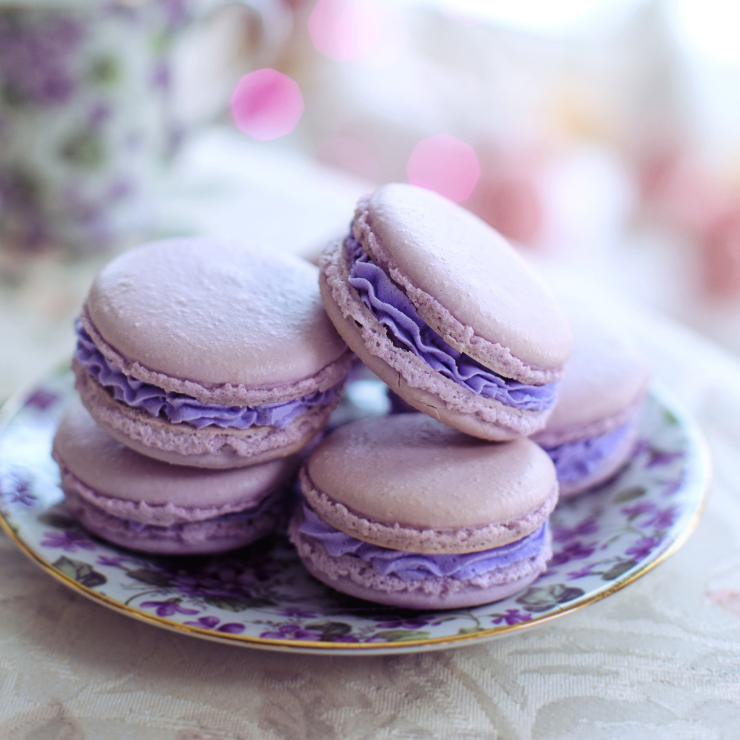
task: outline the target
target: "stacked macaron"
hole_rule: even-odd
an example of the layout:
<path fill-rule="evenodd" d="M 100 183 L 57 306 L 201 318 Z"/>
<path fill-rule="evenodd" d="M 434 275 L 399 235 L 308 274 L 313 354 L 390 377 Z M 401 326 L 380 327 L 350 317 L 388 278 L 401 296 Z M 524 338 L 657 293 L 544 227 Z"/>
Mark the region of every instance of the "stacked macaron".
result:
<path fill-rule="evenodd" d="M 571 338 L 567 318 L 550 292 L 499 234 L 468 212 L 432 192 L 409 185 L 385 185 L 358 204 L 349 235 L 328 247 L 321 259 L 321 289 L 327 313 L 348 345 L 398 396 L 400 403 L 422 412 L 368 419 L 341 427 L 320 442 L 301 471 L 302 502 L 290 524 L 290 537 L 307 569 L 326 584 L 354 596 L 405 608 L 456 608 L 492 602 L 522 590 L 544 570 L 551 553 L 547 520 L 557 501 L 558 487 L 554 466 L 545 452 L 525 437 L 543 428 L 555 408 L 562 369 L 570 354 Z"/>
<path fill-rule="evenodd" d="M 434 193 L 411 185 L 392 184 L 384 186 L 358 204 L 349 236 L 327 248 L 321 259 L 321 288 L 327 312 L 349 347 L 409 405 L 473 436 L 491 440 L 505 440 L 534 433 L 544 427 L 556 403 L 558 383 L 572 346 L 568 320 L 552 294 L 497 232 L 469 212 Z"/>
<path fill-rule="evenodd" d="M 152 243 L 128 252 L 112 261 L 96 278 L 77 324 L 78 342 L 72 364 L 80 397 L 88 411 L 74 407 L 58 429 L 54 449 L 69 507 L 90 530 L 113 542 L 144 551 L 176 553 L 211 552 L 241 546 L 267 533 L 286 512 L 280 501 L 297 466 L 295 454 L 323 428 L 337 403 L 352 357 L 325 314 L 319 294 L 316 268 L 299 258 L 250 250 L 236 243 L 204 239 L 179 239 Z"/>
<path fill-rule="evenodd" d="M 113 543 L 136 550 L 164 554 L 185 554 L 217 552 L 245 546 L 271 532 L 286 516 L 284 500 L 294 479 L 298 461 L 295 455 L 252 466 L 220 470 L 174 466 L 140 454 L 114 439 L 99 427 L 79 401 L 74 401 L 61 423 L 54 440 L 53 455 L 59 465 L 66 507 L 91 532 Z"/>
<path fill-rule="evenodd" d="M 561 385 L 559 401 L 545 429 L 534 435 L 533 439 L 547 451 L 556 466 L 561 496 L 569 496 L 589 490 L 612 477 L 627 461 L 635 444 L 649 377 L 649 370 L 645 359 L 629 339 L 610 323 L 584 307 L 571 310 L 574 339 L 574 349 Z"/>
<path fill-rule="evenodd" d="M 575 493 L 606 479 L 623 463 L 631 448 L 646 380 L 643 364 L 612 337 L 577 326 L 576 352 L 571 360 L 570 322 L 556 299 L 500 235 L 467 211 L 428 190 L 391 183 L 358 203 L 349 235 L 327 248 L 317 268 L 295 258 L 252 251 L 233 243 L 201 239 L 168 240 L 132 250 L 110 263 L 97 278 L 77 323 L 78 341 L 73 366 L 83 406 L 74 406 L 59 428 L 54 447 L 69 508 L 93 533 L 129 548 L 162 553 L 214 552 L 244 545 L 269 532 L 286 513 L 285 494 L 299 464 L 295 454 L 322 430 L 337 404 L 354 352 L 412 411 L 340 425 L 317 444 L 300 473 L 302 497 L 290 523 L 290 537 L 309 573 L 336 589 L 357 597 L 407 608 L 458 608 L 491 602 L 521 591 L 544 571 L 551 551 L 547 521 L 560 492 Z"/>
<path fill-rule="evenodd" d="M 81 399 L 97 422 L 115 438 L 143 454 L 174 464 L 218 468 L 256 464 L 300 450 L 323 426 L 338 400 L 338 389 L 350 367 L 351 355 L 326 316 L 316 286 L 316 270 L 311 264 L 288 255 L 251 251 L 236 243 L 199 239 L 179 239 L 152 243 L 126 253 L 109 263 L 95 280 L 77 325 L 78 343 L 73 364 Z"/>
<path fill-rule="evenodd" d="M 406 608 L 435 609 L 466 607 L 502 599 L 525 588 L 544 570 L 551 554 L 547 518 L 557 502 L 557 481 L 552 463 L 541 448 L 526 438 L 493 444 L 465 435 L 422 414 L 415 413 L 360 421 L 341 427 L 320 442 L 301 472 L 303 500 L 290 524 L 290 536 L 304 565 L 315 577 L 339 591 L 372 601 Z"/>
<path fill-rule="evenodd" d="M 290 536 L 309 572 L 337 590 L 366 599 L 409 608 L 451 608 L 491 602 L 519 591 L 541 573 L 551 552 L 546 520 L 556 503 L 560 486 L 570 495 L 604 481 L 623 464 L 632 446 L 646 381 L 645 366 L 611 336 L 586 335 L 578 323 L 577 355 L 569 361 L 572 342 L 568 318 L 556 299 L 501 236 L 468 212 L 432 192 L 408 185 L 385 185 L 358 203 L 348 236 L 328 246 L 321 259 L 321 291 L 327 313 L 348 345 L 389 387 L 396 415 L 349 424 L 321 441 L 301 471 L 302 503 L 291 522 Z"/>

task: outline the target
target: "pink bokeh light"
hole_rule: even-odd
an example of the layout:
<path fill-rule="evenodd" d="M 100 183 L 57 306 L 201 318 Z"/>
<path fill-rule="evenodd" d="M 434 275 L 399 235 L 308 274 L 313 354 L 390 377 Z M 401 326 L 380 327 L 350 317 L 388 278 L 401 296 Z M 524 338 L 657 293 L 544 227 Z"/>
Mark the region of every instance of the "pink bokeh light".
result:
<path fill-rule="evenodd" d="M 265 68 L 248 74 L 241 78 L 231 98 L 231 107 L 233 118 L 241 131 L 259 140 L 264 141 L 280 137 L 292 132 L 299 120 L 304 109 L 303 98 L 298 84 L 291 78 L 273 69 Z"/>
<path fill-rule="evenodd" d="M 308 20 L 309 33 L 316 49 L 327 57 L 340 61 L 351 61 L 365 67 L 375 68 L 389 65 L 396 61 L 407 46 L 408 36 L 404 15 L 400 9 L 382 0 L 318 0 Z"/>
<path fill-rule="evenodd" d="M 544 220 L 542 197 L 533 173 L 523 172 L 514 174 L 508 173 L 485 175 L 479 180 L 470 198 L 466 200 L 465 206 L 492 226 L 506 237 L 524 245 L 535 245 L 542 231 Z"/>
<path fill-rule="evenodd" d="M 419 142 L 412 152 L 407 164 L 408 182 L 436 191 L 454 202 L 464 201 L 472 192 L 480 176 L 480 166 L 474 149 L 464 142 L 450 135 L 443 134 L 425 139 Z"/>

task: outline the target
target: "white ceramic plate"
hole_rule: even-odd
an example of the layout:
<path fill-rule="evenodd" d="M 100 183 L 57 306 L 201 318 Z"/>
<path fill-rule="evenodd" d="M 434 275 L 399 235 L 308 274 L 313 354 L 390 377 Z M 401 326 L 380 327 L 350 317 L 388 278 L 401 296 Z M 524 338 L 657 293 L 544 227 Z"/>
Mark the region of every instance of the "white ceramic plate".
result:
<path fill-rule="evenodd" d="M 354 655 L 422 651 L 462 645 L 530 628 L 593 603 L 625 587 L 677 550 L 689 536 L 699 519 L 710 477 L 710 467 L 703 440 L 692 422 L 663 392 L 651 391 L 642 423 L 639 442 L 630 462 L 614 480 L 595 491 L 560 503 L 551 518 L 555 552 L 548 571 L 524 592 L 500 602 L 470 609 L 433 612 L 409 612 L 364 602 L 334 592 L 307 575 L 284 536 L 275 535 L 246 549 L 220 556 L 173 558 L 146 556 L 112 546 L 87 534 L 63 509 L 57 468 L 50 456 L 51 441 L 61 413 L 73 393 L 71 373 L 61 369 L 6 405 L 0 426 L 0 523 L 21 549 L 47 572 L 92 600 L 154 625 L 236 645 L 300 652 Z M 338 411 L 342 419 L 382 412 L 385 401 L 380 381 L 362 380 L 350 386 L 345 406 Z"/>

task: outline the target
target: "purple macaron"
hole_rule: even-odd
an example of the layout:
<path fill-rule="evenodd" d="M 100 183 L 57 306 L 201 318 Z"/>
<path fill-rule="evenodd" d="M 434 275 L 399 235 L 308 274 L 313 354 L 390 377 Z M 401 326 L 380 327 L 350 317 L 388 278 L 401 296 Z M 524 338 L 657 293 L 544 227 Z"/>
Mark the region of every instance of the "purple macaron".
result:
<path fill-rule="evenodd" d="M 422 414 L 407 414 L 359 421 L 339 428 L 319 443 L 301 472 L 303 499 L 288 529 L 304 566 L 317 578 L 337 590 L 370 601 L 407 608 L 422 609 L 462 608 L 503 599 L 527 587 L 545 568 L 551 553 L 547 519 L 557 500 L 557 482 L 552 462 L 539 446 L 524 438 L 494 444 L 465 435 Z"/>
<path fill-rule="evenodd" d="M 411 406 L 471 435 L 490 440 L 503 440 L 533 433 L 543 428 L 556 403 L 558 383 L 572 346 L 568 320 L 552 294 L 501 235 L 471 213 L 431 191 L 405 184 L 388 184 L 358 203 L 350 233 L 344 240 L 330 245 L 321 258 L 321 290 L 327 312 L 345 341 L 370 368 Z"/>
<path fill-rule="evenodd" d="M 627 462 L 635 444 L 649 379 L 649 370 L 646 360 L 634 345 L 623 333 L 591 311 L 582 308 L 571 317 L 574 337 L 573 355 L 567 363 L 557 406 L 545 429 L 532 437 L 551 456 L 556 468 L 562 497 L 578 494 L 608 480 Z"/>
<path fill-rule="evenodd" d="M 84 526 L 94 534 L 115 544 L 139 551 L 164 554 L 213 553 L 242 547 L 270 533 L 285 517 L 285 502 L 298 465 L 297 456 L 277 459 L 263 464 L 226 470 L 213 470 L 170 465 L 139 454 L 106 434 L 94 421 L 79 401 L 74 401 L 59 426 L 53 443 L 53 456 L 59 465 L 66 506 Z"/>
<path fill-rule="evenodd" d="M 108 264 L 96 278 L 76 326 L 79 339 L 73 362 L 77 388 L 87 409 L 109 434 L 138 452 L 173 464 L 219 468 L 250 465 L 297 452 L 323 427 L 337 402 L 352 356 L 324 312 L 317 284 L 317 268 L 305 261 L 289 255 L 250 249 L 236 243 L 202 238 L 163 240 L 128 251 Z"/>

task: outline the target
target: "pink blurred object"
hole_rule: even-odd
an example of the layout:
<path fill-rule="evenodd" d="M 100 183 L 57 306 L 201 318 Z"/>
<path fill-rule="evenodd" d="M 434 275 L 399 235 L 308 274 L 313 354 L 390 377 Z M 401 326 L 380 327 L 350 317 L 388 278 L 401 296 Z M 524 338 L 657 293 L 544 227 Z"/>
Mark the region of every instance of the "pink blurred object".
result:
<path fill-rule="evenodd" d="M 721 299 L 740 297 L 740 203 L 736 203 L 734 209 L 723 214 L 708 224 L 699 240 L 703 288 L 710 297 Z"/>
<path fill-rule="evenodd" d="M 480 168 L 476 154 L 471 146 L 452 136 L 443 134 L 425 139 L 418 143 L 412 152 L 407 164 L 407 174 L 409 182 L 435 191 L 455 202 L 463 201 L 470 196 L 480 176 Z"/>
<path fill-rule="evenodd" d="M 505 152 L 495 147 L 489 147 L 480 151 L 481 176 L 469 198 L 464 202 L 465 206 L 508 238 L 522 245 L 535 246 L 541 236 L 545 219 L 542 186 L 542 164 L 539 158 L 527 151 Z"/>
<path fill-rule="evenodd" d="M 670 226 L 690 234 L 696 242 L 699 257 L 701 288 L 706 297 L 719 300 L 731 299 L 740 296 L 740 204 L 728 185 L 679 147 L 675 146 L 656 151 L 643 163 L 640 173 L 643 199 L 649 213 Z"/>
<path fill-rule="evenodd" d="M 241 131 L 259 140 L 265 141 L 283 136 L 291 132 L 297 124 L 304 109 L 303 98 L 298 84 L 291 78 L 273 69 L 265 68 L 243 76 L 232 95 L 231 108 L 235 122 Z"/>
<path fill-rule="evenodd" d="M 541 231 L 543 222 L 543 211 L 541 197 L 535 182 L 530 178 L 515 175 L 498 178 L 484 175 L 479 181 L 472 194 L 464 205 L 508 238 L 525 245 L 534 245 Z"/>
<path fill-rule="evenodd" d="M 396 60 L 407 44 L 407 30 L 403 13 L 395 6 L 382 0 L 318 0 L 308 20 L 308 29 L 315 48 L 327 57 L 340 61 L 354 61 L 362 66 L 375 67 L 385 66 Z"/>
<path fill-rule="evenodd" d="M 672 145 L 653 151 L 641 164 L 639 172 L 642 199 L 649 213 L 655 217 L 696 235 L 700 234 L 728 208 L 728 195 L 717 180 L 712 178 L 696 159 L 690 156 L 681 145 Z"/>

